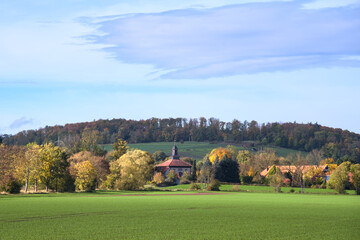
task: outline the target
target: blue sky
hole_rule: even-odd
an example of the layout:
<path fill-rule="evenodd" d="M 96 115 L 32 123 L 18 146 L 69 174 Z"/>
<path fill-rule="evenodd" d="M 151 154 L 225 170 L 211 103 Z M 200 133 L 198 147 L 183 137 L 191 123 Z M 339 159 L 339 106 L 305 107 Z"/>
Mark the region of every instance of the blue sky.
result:
<path fill-rule="evenodd" d="M 360 133 L 360 114 L 358 106 L 360 99 L 360 0 L 269 1 L 201 0 L 182 1 L 178 0 L 96 1 L 75 0 L 53 1 L 38 0 L 28 1 L 15 0 L 0 2 L 0 134 L 12 134 L 25 129 L 34 129 L 50 125 L 115 118 L 144 119 L 155 117 L 217 117 L 224 121 L 241 120 L 256 120 L 260 122 L 315 122 Z"/>

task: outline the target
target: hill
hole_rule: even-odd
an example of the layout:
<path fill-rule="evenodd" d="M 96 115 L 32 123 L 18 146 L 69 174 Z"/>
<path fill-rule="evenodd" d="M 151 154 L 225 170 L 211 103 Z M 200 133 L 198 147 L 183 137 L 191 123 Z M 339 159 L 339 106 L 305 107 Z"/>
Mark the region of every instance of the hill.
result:
<path fill-rule="evenodd" d="M 181 143 L 177 143 L 177 148 L 178 146 L 180 157 L 189 157 L 196 160 L 201 160 L 208 153 L 215 148 L 221 147 L 225 147 L 230 144 L 224 143 L 220 143 L 198 142 L 185 142 Z M 154 143 L 147 143 L 129 144 L 129 147 L 146 151 L 153 153 L 156 151 L 164 151 L 169 157 L 171 154 L 171 150 L 173 146 L 174 142 L 156 142 Z M 299 152 L 304 155 L 307 154 L 304 152 L 285 148 L 268 146 L 263 149 L 270 149 L 274 150 L 277 156 L 287 157 L 290 154 L 295 154 Z M 255 152 L 252 148 L 245 147 L 241 145 L 237 144 L 238 145 L 234 145 L 238 151 L 241 150 L 249 150 Z M 100 146 L 106 151 L 110 151 L 113 149 L 111 144 L 105 144 Z"/>
<path fill-rule="evenodd" d="M 25 145 L 30 142 L 35 142 L 39 144 L 47 142 L 61 142 L 65 145 L 73 145 L 80 141 L 84 135 L 88 135 L 95 136 L 98 144 L 111 144 L 119 138 L 123 139 L 132 144 L 140 143 L 184 141 L 199 142 L 209 142 L 214 143 L 225 142 L 229 144 L 240 144 L 247 145 L 250 141 L 254 145 L 259 144 L 263 146 L 270 145 L 290 149 L 309 152 L 315 149 L 322 150 L 324 157 L 330 157 L 334 159 L 339 163 L 346 161 L 350 161 L 356 163 L 360 163 L 360 135 L 346 130 L 338 129 L 322 126 L 316 123 L 298 124 L 300 123 L 274 123 L 260 124 L 255 121 L 250 122 L 246 121 L 242 122 L 235 119 L 231 122 L 224 122 L 214 118 L 207 119 L 202 117 L 189 119 L 183 118 L 165 118 L 167 119 L 153 118 L 139 121 L 122 119 L 102 120 L 49 127 L 49 126 L 36 130 L 22 131 L 15 135 L 1 135 L 0 142 L 10 145 Z"/>

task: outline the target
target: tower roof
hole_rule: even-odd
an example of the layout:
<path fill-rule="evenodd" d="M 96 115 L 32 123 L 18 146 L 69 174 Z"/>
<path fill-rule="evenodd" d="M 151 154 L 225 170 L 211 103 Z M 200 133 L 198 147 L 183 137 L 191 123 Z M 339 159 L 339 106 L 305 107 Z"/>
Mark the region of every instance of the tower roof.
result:
<path fill-rule="evenodd" d="M 172 149 L 172 156 L 171 154 L 170 159 L 180 159 L 180 157 L 178 153 L 178 149 L 175 143 L 174 144 L 174 145 Z"/>

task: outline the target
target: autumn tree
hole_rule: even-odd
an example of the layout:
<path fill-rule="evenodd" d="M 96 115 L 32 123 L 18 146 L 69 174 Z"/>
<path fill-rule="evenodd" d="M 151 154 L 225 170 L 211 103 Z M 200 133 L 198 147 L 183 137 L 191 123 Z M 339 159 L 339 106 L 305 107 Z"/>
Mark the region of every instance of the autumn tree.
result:
<path fill-rule="evenodd" d="M 351 163 L 349 162 L 342 162 L 344 163 L 340 164 L 338 168 L 334 171 L 330 177 L 328 184 L 329 186 L 330 187 L 334 189 L 339 193 L 345 193 L 345 190 L 346 186 L 349 182 L 349 175 Z"/>
<path fill-rule="evenodd" d="M 118 139 L 113 145 L 113 151 L 114 149 L 113 155 L 115 160 L 119 159 L 119 158 L 127 152 L 129 148 L 126 141 L 121 139 Z"/>
<path fill-rule="evenodd" d="M 162 173 L 161 172 L 157 172 L 154 176 L 153 181 L 154 179 L 154 182 L 158 185 L 164 183 L 165 179 Z"/>
<path fill-rule="evenodd" d="M 106 180 L 107 176 L 110 172 L 109 168 L 109 164 L 105 159 L 105 157 L 101 156 L 97 156 L 92 153 L 88 151 L 83 151 L 78 153 L 77 153 L 72 156 L 69 158 L 70 166 L 70 171 L 73 177 L 76 178 L 76 175 L 74 170 L 75 168 L 75 164 L 81 162 L 85 161 L 89 161 L 92 165 L 95 170 L 96 174 L 96 183 L 98 188 L 102 183 L 102 182 Z"/>
<path fill-rule="evenodd" d="M 123 155 L 116 161 L 117 165 L 117 169 L 119 169 L 120 173 L 120 177 L 115 183 L 115 188 L 129 190 L 134 190 L 139 189 L 144 186 L 147 181 L 150 181 L 153 175 L 153 164 L 154 162 L 150 154 L 144 151 L 139 150 L 131 150 Z"/>
<path fill-rule="evenodd" d="M 23 162 L 24 160 L 25 149 L 23 147 L 15 146 L 11 146 L 0 144 L 0 191 L 6 191 L 12 193 L 16 193 L 20 192 L 20 189 L 22 185 L 20 179 L 16 176 L 15 169 L 17 162 Z"/>
<path fill-rule="evenodd" d="M 39 175 L 41 167 L 41 162 L 40 158 L 41 146 L 35 143 L 29 143 L 26 147 L 26 149 L 25 156 L 23 161 L 18 161 L 16 165 L 16 170 L 21 179 L 25 179 L 25 193 L 26 191 L 27 193 L 30 180 L 32 180 L 34 184 L 35 188 L 35 192 L 37 192 L 37 186 L 40 175 Z"/>
<path fill-rule="evenodd" d="M 214 174 L 213 173 L 213 168 L 211 163 L 209 159 L 207 158 L 205 162 L 203 164 L 201 168 L 201 176 L 200 174 L 201 183 L 203 184 L 203 188 L 204 190 L 204 185 L 207 186 L 211 181 Z"/>
<path fill-rule="evenodd" d="M 96 184 L 96 173 L 94 168 L 90 161 L 83 161 L 75 164 L 76 178 L 75 182 L 76 188 L 82 191 L 90 191 L 95 190 Z"/>
<path fill-rule="evenodd" d="M 271 185 L 274 188 L 275 192 L 279 192 L 281 191 L 281 187 L 280 189 L 282 183 L 283 183 L 284 178 L 280 170 L 276 170 L 273 174 L 269 176 L 270 187 Z"/>
<path fill-rule="evenodd" d="M 218 159 L 220 161 L 224 158 L 225 154 L 228 158 L 231 158 L 231 156 L 227 149 L 220 147 L 219 148 L 213 149 L 210 154 L 209 157 L 209 161 L 212 163 L 214 163 L 215 159 Z"/>
<path fill-rule="evenodd" d="M 82 133 L 81 136 L 80 142 L 82 151 L 89 151 L 97 155 L 105 155 L 107 151 L 103 151 L 98 145 L 98 141 L 100 137 L 100 134 L 98 130 L 94 130 L 87 128 L 85 128 Z"/>
<path fill-rule="evenodd" d="M 69 176 L 68 168 L 69 164 L 67 160 L 68 156 L 64 150 L 50 143 L 51 144 L 46 144 L 41 148 L 39 156 L 41 167 L 39 171 L 39 177 L 41 181 L 45 186 L 48 192 L 49 187 L 58 191 L 59 183 L 63 184 L 61 185 L 68 183 L 63 179 Z M 61 186 L 64 187 L 66 186 Z"/>
<path fill-rule="evenodd" d="M 351 164 L 350 171 L 352 175 L 351 177 L 352 179 L 352 183 L 356 191 L 356 194 L 359 195 L 360 195 L 360 164 L 353 164 L 352 166 Z"/>

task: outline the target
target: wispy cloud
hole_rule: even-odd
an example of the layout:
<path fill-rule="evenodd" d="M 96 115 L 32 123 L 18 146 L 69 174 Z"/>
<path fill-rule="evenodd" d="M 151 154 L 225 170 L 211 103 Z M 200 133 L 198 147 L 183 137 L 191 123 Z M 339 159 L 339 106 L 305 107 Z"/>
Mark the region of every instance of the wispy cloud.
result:
<path fill-rule="evenodd" d="M 295 70 L 299 69 L 342 66 L 359 67 L 360 61 L 356 58 L 345 58 L 349 56 L 360 55 L 360 8 L 355 6 L 315 9 L 304 8 L 298 0 L 294 2 L 280 2 L 241 4 L 209 9 L 188 9 L 155 13 L 123 15 L 113 19 L 97 22 L 100 35 L 85 36 L 95 43 L 111 46 L 103 49 L 109 52 L 117 59 L 124 63 L 139 64 L 151 64 L 157 68 L 169 71 L 161 78 L 174 78 L 190 79 L 226 76 L 248 73 Z"/>
<path fill-rule="evenodd" d="M 32 119 L 27 119 L 26 117 L 22 117 L 19 119 L 17 119 L 10 124 L 9 128 L 12 129 L 17 129 L 22 127 L 26 125 L 33 124 L 34 122 L 34 120 Z"/>

